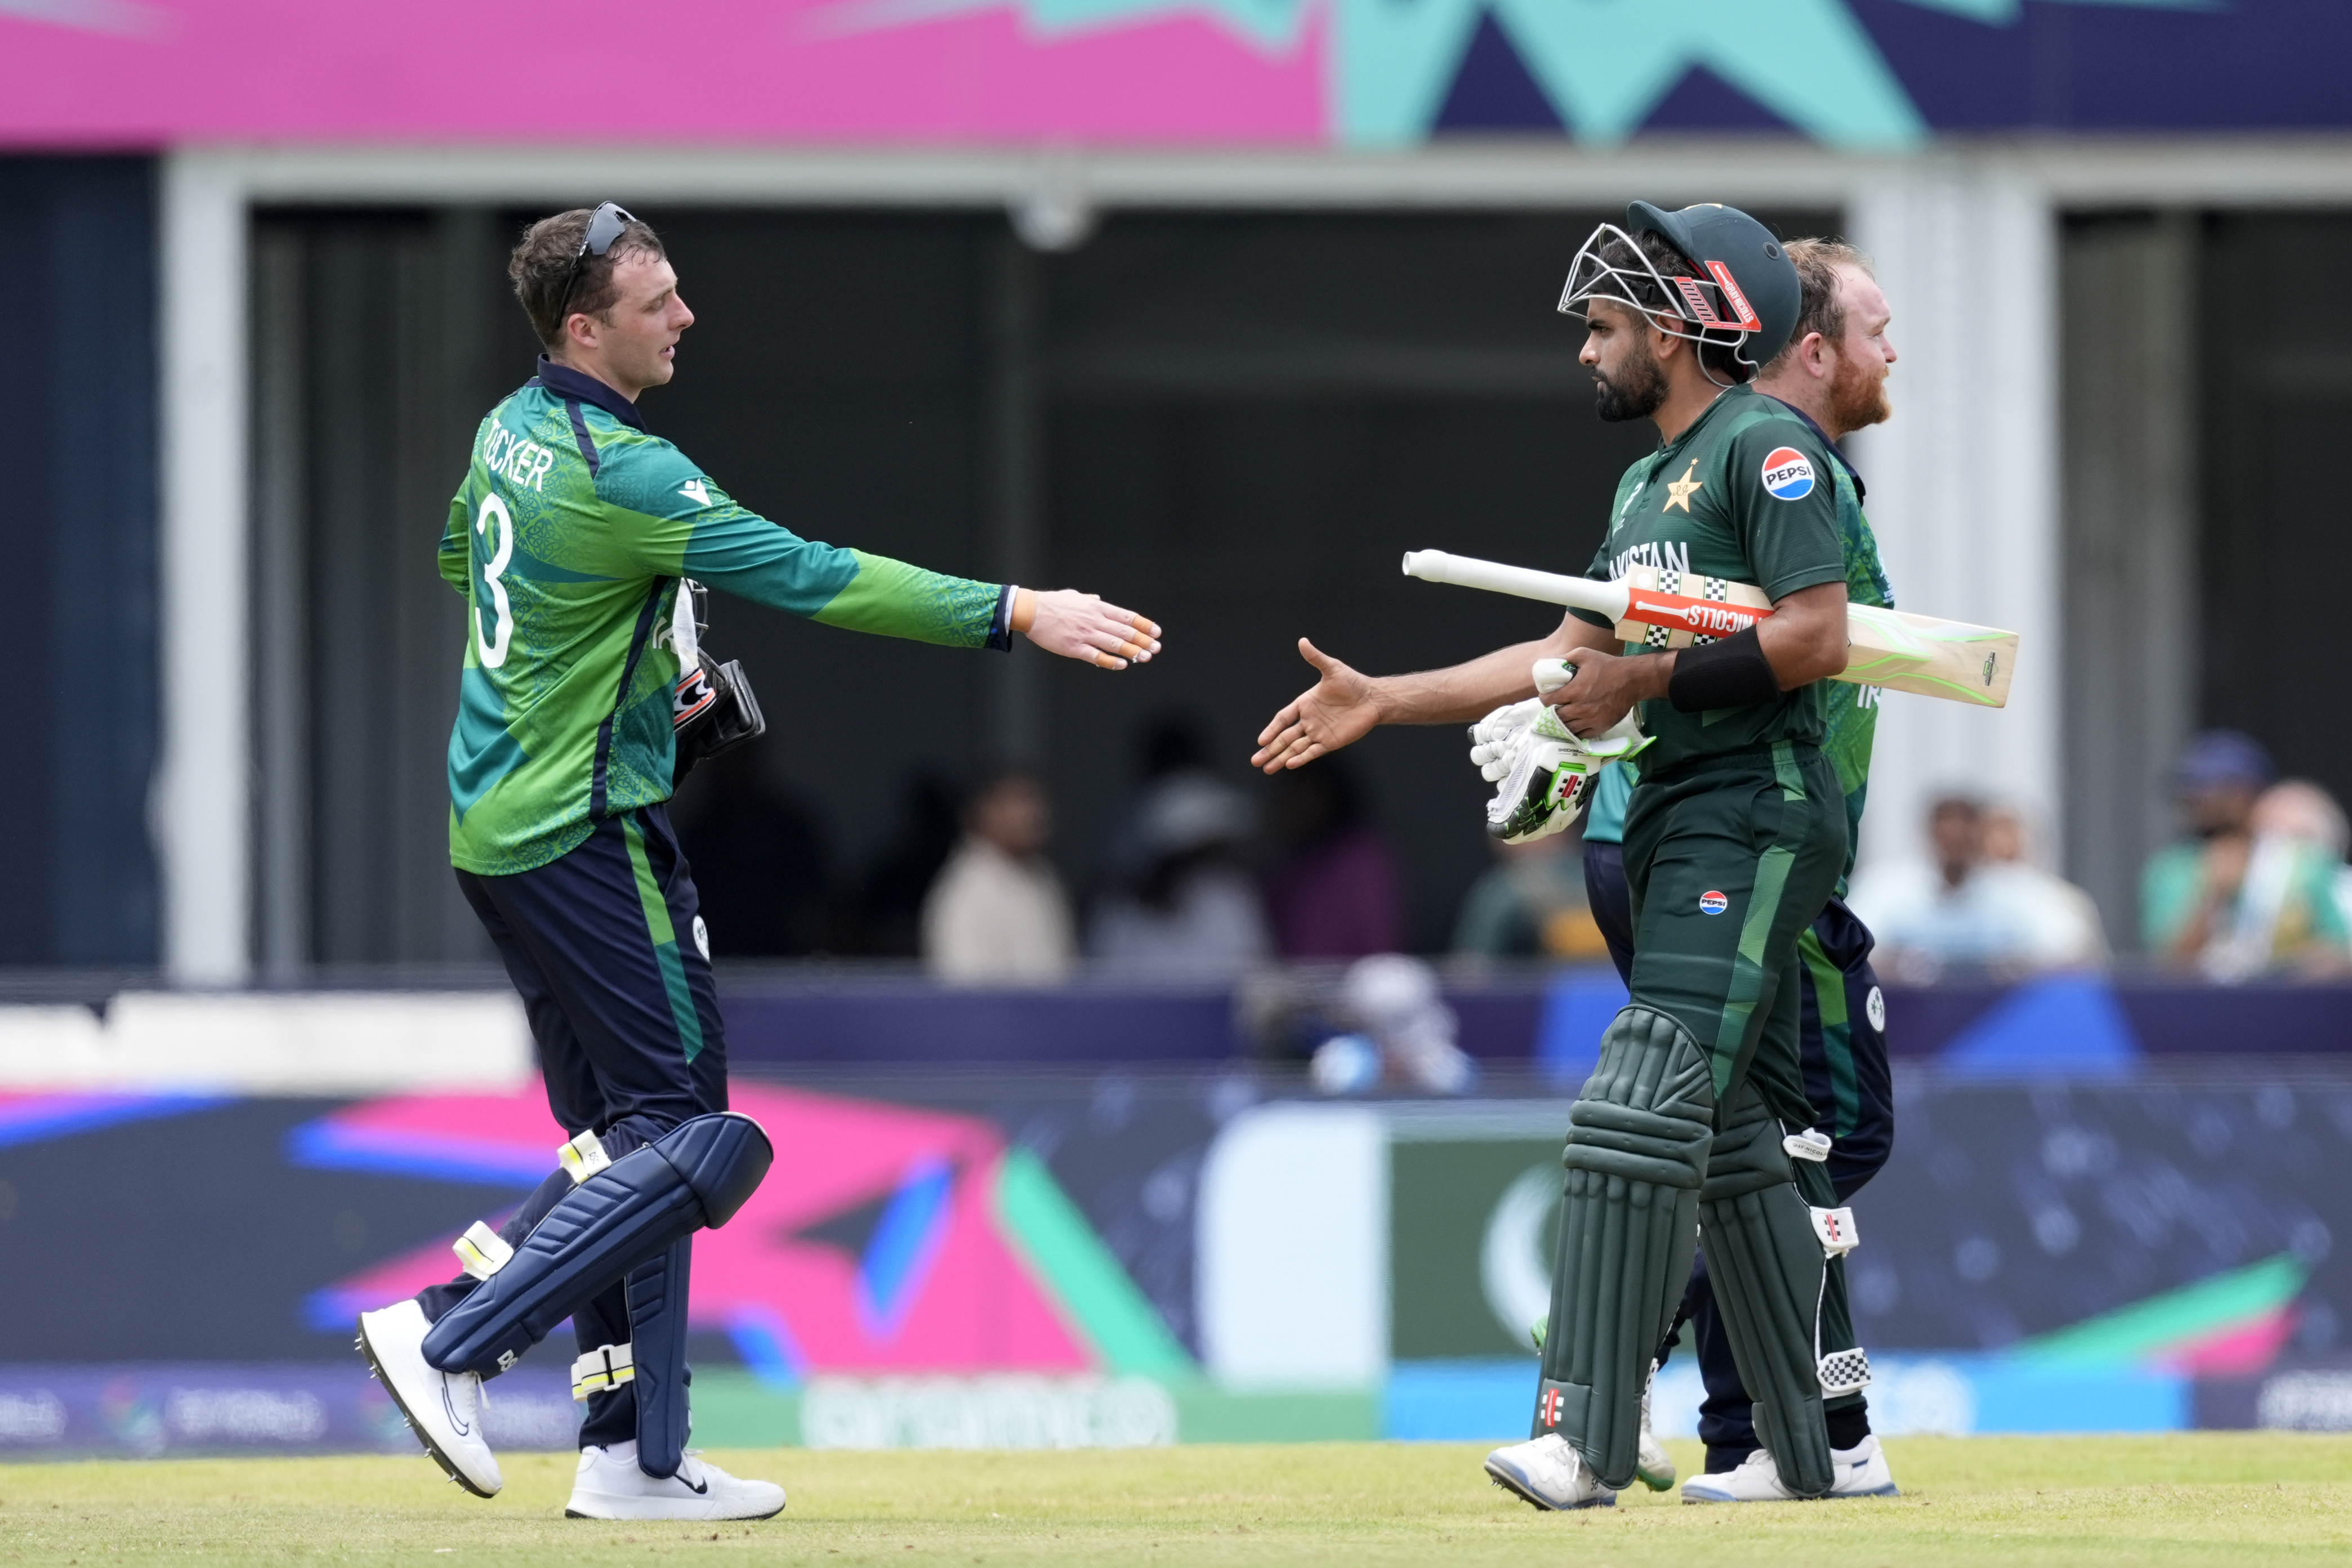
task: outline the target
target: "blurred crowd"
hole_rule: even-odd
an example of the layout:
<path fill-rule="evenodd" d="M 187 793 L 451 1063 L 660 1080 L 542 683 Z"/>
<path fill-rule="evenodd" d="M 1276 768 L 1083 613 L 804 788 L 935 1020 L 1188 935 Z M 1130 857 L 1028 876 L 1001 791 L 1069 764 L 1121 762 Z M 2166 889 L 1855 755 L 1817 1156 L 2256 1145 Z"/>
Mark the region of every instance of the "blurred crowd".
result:
<path fill-rule="evenodd" d="M 2352 871 L 2347 868 L 2346 813 L 2324 788 L 2306 779 L 2281 779 L 2266 748 L 2242 732 L 2214 729 L 2195 737 L 2176 763 L 2170 779 L 2182 834 L 2149 856 L 2139 877 L 2137 934 L 2140 951 L 2153 964 L 2224 984 L 2266 977 L 2323 978 L 2352 972 Z M 2016 807 L 1956 793 L 1936 800 L 1927 821 L 1927 855 L 1877 862 L 1857 876 L 1848 902 L 1878 938 L 1878 967 L 1891 978 L 1912 984 L 1959 978 L 2011 979 L 2052 970 L 2101 967 L 2110 960 L 2110 946 L 2093 900 L 2042 864 L 2027 820 Z"/>
<path fill-rule="evenodd" d="M 1082 963 L 1107 978 L 1226 981 L 1277 960 L 1335 961 L 1395 952 L 1408 945 L 1402 873 L 1345 758 L 1244 788 L 1214 769 L 1202 724 L 1170 715 L 1140 734 L 1132 791 L 1118 807 L 1090 883 L 1071 888 L 1051 857 L 1055 830 L 1047 789 L 1033 772 L 1003 769 L 961 791 L 935 776 L 911 781 L 886 844 L 866 866 L 841 875 L 811 814 L 767 779 L 750 751 L 719 758 L 678 805 L 679 835 L 697 871 L 716 955 L 741 957 L 843 956 L 919 957 L 935 975 L 962 984 L 1049 984 L 1067 977 Z"/>
<path fill-rule="evenodd" d="M 1078 970 L 1125 981 L 1232 981 L 1281 963 L 1339 966 L 1411 946 L 1400 859 L 1375 821 L 1347 758 L 1244 787 L 1216 769 L 1201 724 L 1169 715 L 1139 736 L 1131 790 L 1115 811 L 1091 880 L 1074 889 L 1055 865 L 1050 796 L 1034 773 L 1006 769 L 961 790 L 933 776 L 907 784 L 893 832 L 866 864 L 840 875 L 812 818 L 764 779 L 753 750 L 717 759 L 679 808 L 680 833 L 696 868 L 716 952 L 728 956 L 918 956 L 939 977 L 960 984 L 1052 985 Z M 2352 974 L 2352 885 L 2346 813 L 2320 785 L 2279 776 L 2268 752 L 2249 736 L 2218 729 L 2195 737 L 2171 772 L 2182 833 L 2147 859 L 2138 893 L 2137 943 L 2146 961 L 2220 982 Z M 1932 802 L 1918 854 L 1877 855 L 1856 875 L 1848 902 L 1877 936 L 1880 970 L 1900 983 L 2011 978 L 2109 965 L 2116 946 L 2093 898 L 2053 872 L 2039 825 L 2015 804 L 1955 791 Z M 1605 959 L 1572 834 L 1491 848 L 1492 861 L 1459 902 L 1450 942 L 1454 965 Z M 1413 1015 L 1412 984 L 1374 966 L 1360 977 L 1361 997 L 1320 1009 L 1339 1019 Z"/>

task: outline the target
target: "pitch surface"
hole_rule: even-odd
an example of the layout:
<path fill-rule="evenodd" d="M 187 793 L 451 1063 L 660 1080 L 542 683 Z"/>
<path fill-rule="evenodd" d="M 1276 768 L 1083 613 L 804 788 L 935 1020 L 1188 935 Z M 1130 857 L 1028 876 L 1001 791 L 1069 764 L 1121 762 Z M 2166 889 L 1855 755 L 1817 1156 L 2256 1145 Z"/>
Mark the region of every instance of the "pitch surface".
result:
<path fill-rule="evenodd" d="M 737 1473 L 782 1479 L 793 1501 L 781 1519 L 750 1526 L 609 1525 L 561 1518 L 572 1464 L 561 1456 L 513 1455 L 504 1494 L 487 1503 L 458 1493 L 423 1457 L 0 1466 L 0 1563 L 481 1562 L 575 1566 L 666 1558 L 829 1563 L 1394 1563 L 1526 1564 L 1549 1561 L 1685 1568 L 1694 1563 L 1799 1565 L 2318 1563 L 2352 1554 L 2352 1437 L 2188 1433 L 2148 1437 L 1906 1439 L 1888 1444 L 1904 1498 L 1830 1504 L 1697 1508 L 1637 1491 L 1615 1510 L 1540 1516 L 1484 1484 L 1477 1447 L 1402 1445 L 1223 1447 L 1055 1454 L 726 1452 L 710 1456 Z M 1677 1464 L 1696 1462 L 1695 1446 L 1679 1444 Z"/>

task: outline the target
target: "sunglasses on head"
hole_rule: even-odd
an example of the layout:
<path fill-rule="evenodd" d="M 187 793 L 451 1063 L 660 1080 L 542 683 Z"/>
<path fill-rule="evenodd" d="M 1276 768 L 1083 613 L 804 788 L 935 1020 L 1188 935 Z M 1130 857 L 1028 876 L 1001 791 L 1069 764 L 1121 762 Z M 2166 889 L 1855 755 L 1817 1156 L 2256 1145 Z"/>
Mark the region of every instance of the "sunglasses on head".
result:
<path fill-rule="evenodd" d="M 568 305 L 584 259 L 592 255 L 600 258 L 605 256 L 635 220 L 634 215 L 614 203 L 606 200 L 593 210 L 582 242 L 572 261 L 559 301 L 557 318 L 559 324 L 567 319 Z"/>

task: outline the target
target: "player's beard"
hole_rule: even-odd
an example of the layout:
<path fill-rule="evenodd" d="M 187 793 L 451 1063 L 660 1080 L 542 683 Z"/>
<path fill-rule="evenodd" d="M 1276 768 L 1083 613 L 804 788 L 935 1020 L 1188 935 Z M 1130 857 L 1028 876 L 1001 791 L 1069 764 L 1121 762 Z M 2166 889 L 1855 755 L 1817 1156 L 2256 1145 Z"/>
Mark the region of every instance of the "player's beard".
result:
<path fill-rule="evenodd" d="M 1596 414 L 1605 423 L 1624 423 L 1650 417 L 1663 403 L 1668 392 L 1665 377 L 1647 343 L 1637 340 L 1629 349 L 1614 381 L 1595 371 Z"/>
<path fill-rule="evenodd" d="M 1840 353 L 1827 398 L 1830 428 L 1843 435 L 1885 421 L 1891 416 L 1891 403 L 1885 392 L 1885 366 L 1872 367 Z"/>

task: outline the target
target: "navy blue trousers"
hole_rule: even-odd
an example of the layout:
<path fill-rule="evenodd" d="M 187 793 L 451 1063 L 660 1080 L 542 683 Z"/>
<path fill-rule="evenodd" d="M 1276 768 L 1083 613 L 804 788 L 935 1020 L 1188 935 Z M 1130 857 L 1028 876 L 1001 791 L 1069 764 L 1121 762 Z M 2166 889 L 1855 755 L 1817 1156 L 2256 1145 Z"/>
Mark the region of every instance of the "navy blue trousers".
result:
<path fill-rule="evenodd" d="M 1874 938 L 1841 900 L 1832 899 L 1801 940 L 1801 1057 L 1808 1100 L 1833 1141 L 1827 1167 L 1840 1203 L 1845 1203 L 1883 1167 L 1893 1147 L 1894 1112 L 1878 980 L 1869 962 Z M 1710 1473 L 1737 1468 L 1757 1447 L 1751 1401 L 1741 1382 L 1701 1258 L 1659 1355 L 1662 1363 L 1688 1326 L 1706 1391 L 1698 1424 Z M 1588 900 L 1620 976 L 1629 982 L 1633 954 L 1630 898 L 1619 844 L 1588 841 L 1583 848 Z M 1823 977 L 1832 974 L 1840 995 L 1822 997 Z"/>
<path fill-rule="evenodd" d="M 571 1135 L 592 1130 L 614 1159 L 659 1137 L 689 1117 L 728 1109 L 724 1038 L 693 883 L 663 806 L 655 806 L 598 821 L 589 840 L 547 866 L 496 877 L 457 871 L 461 891 L 484 925 L 523 1001 L 554 1120 Z M 623 1281 L 616 1279 L 572 1317 L 583 1354 L 631 1340 Z M 635 1437 L 635 1389 L 627 1385 L 590 1397 L 581 1445 L 607 1446 Z M 572 1184 L 556 1168 L 500 1228 L 509 1245 L 519 1245 Z M 428 1319 L 436 1321 L 477 1284 L 463 1274 L 418 1296 Z"/>

